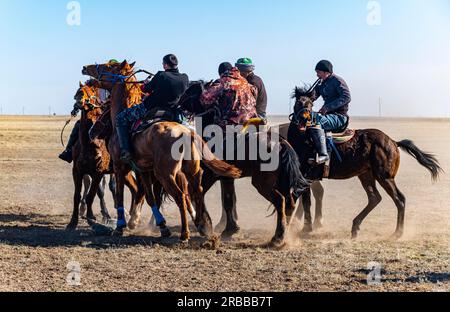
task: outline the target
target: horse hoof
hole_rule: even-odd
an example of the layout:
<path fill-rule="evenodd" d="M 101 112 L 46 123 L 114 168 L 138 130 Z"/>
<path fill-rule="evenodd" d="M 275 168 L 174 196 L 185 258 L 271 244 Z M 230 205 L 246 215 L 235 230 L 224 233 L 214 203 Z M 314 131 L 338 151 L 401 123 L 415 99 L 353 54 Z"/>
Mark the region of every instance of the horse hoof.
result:
<path fill-rule="evenodd" d="M 323 228 L 323 226 L 321 222 L 315 222 L 313 225 L 313 229 L 316 230 Z"/>
<path fill-rule="evenodd" d="M 140 221 L 136 220 L 133 219 L 129 221 L 128 223 L 128 227 L 131 231 L 132 230 L 136 229 L 139 223 L 139 222 Z"/>
<path fill-rule="evenodd" d="M 199 233 L 202 237 L 208 237 L 208 238 L 214 234 L 214 231 L 212 230 L 212 226 L 209 226 L 201 225 L 197 227 L 197 229 Z"/>
<path fill-rule="evenodd" d="M 190 239 L 189 235 L 181 235 L 179 239 L 181 244 L 187 244 L 189 243 L 189 239 Z"/>
<path fill-rule="evenodd" d="M 226 225 L 221 223 L 220 223 L 216 225 L 214 229 L 215 232 L 220 233 L 224 231 L 226 227 Z"/>
<path fill-rule="evenodd" d="M 160 228 L 161 237 L 163 238 L 167 238 L 171 237 L 172 234 L 170 230 L 168 229 L 170 228 L 165 227 L 164 228 Z"/>
<path fill-rule="evenodd" d="M 223 232 L 222 231 L 221 237 L 224 238 L 230 238 L 236 234 L 239 233 L 240 229 L 239 227 L 235 227 L 237 228 L 227 229 Z"/>
<path fill-rule="evenodd" d="M 402 232 L 395 232 L 395 233 L 391 235 L 390 240 L 392 241 L 396 241 L 400 239 L 402 239 L 400 238 L 404 235 L 403 234 Z"/>
<path fill-rule="evenodd" d="M 77 223 L 70 223 L 70 224 L 66 226 L 66 231 L 71 232 L 75 231 L 77 227 Z"/>
<path fill-rule="evenodd" d="M 303 234 L 309 234 L 313 232 L 313 227 L 310 225 L 305 225 L 301 232 Z"/>
<path fill-rule="evenodd" d="M 112 232 L 112 236 L 117 237 L 121 237 L 125 234 L 124 233 L 123 229 L 116 229 Z"/>
<path fill-rule="evenodd" d="M 276 238 L 274 237 L 268 245 L 269 248 L 277 249 L 281 249 L 285 247 L 286 245 L 286 244 L 285 240 L 280 238 Z"/>

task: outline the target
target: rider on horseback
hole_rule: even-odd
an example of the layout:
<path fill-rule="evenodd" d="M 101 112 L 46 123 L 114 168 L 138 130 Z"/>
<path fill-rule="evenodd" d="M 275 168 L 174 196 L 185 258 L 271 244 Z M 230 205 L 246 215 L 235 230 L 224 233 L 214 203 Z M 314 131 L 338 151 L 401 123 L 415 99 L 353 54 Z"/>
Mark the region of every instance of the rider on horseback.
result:
<path fill-rule="evenodd" d="M 327 162 L 329 158 L 326 141 L 326 132 L 332 132 L 336 133 L 345 131 L 349 122 L 348 111 L 351 100 L 351 96 L 350 91 L 344 79 L 333 73 L 333 66 L 330 61 L 322 60 L 317 65 L 315 69 L 320 82 L 314 89 L 315 93 L 313 101 L 317 100 L 321 95 L 325 103 L 318 113 L 313 111 L 312 116 L 312 120 L 322 128 L 313 127 L 309 128 L 310 134 L 316 150 L 319 156 L 316 160 L 317 164 L 321 164 Z"/>
<path fill-rule="evenodd" d="M 66 148 L 59 156 L 60 159 L 70 163 L 73 161 L 72 150 L 77 142 L 79 137 L 79 133 L 80 121 L 77 121 L 70 135 Z M 110 95 L 108 91 L 103 89 L 99 89 L 98 99 L 100 104 L 105 104 L 109 99 Z M 81 108 L 75 104 L 73 109 L 71 113 L 72 118 L 75 118 L 78 114 Z M 86 84 L 89 85 L 93 82 L 87 80 Z M 111 63 L 118 61 L 113 59 L 109 61 Z"/>
<path fill-rule="evenodd" d="M 187 75 L 179 72 L 178 67 L 178 59 L 174 54 L 168 54 L 163 59 L 163 67 L 165 71 L 158 72 L 151 81 L 143 85 L 142 92 L 149 94 L 142 104 L 134 106 L 121 112 L 116 119 L 116 125 L 121 152 L 121 160 L 128 164 L 132 159 L 130 148 L 130 128 L 136 121 L 145 117 L 150 113 L 156 112 L 159 110 L 174 111 L 179 100 L 189 86 L 189 79 Z M 179 118 L 173 116 L 174 121 L 180 122 Z"/>
<path fill-rule="evenodd" d="M 243 77 L 252 85 L 257 88 L 258 94 L 256 100 L 256 108 L 259 119 L 260 117 L 267 124 L 267 115 L 266 111 L 267 107 L 267 94 L 263 80 L 258 76 L 254 74 L 255 66 L 250 58 L 240 58 L 235 64 L 238 69 Z"/>
<path fill-rule="evenodd" d="M 256 105 L 257 89 L 248 82 L 240 73 L 238 68 L 230 66 L 231 64 L 227 63 L 223 63 L 219 68 L 220 79 L 218 80 L 202 94 L 200 100 L 203 105 L 208 108 L 214 104 L 218 104 L 219 116 L 215 123 L 224 128 L 228 125 L 241 125 L 250 119 L 258 117 L 256 110 Z"/>

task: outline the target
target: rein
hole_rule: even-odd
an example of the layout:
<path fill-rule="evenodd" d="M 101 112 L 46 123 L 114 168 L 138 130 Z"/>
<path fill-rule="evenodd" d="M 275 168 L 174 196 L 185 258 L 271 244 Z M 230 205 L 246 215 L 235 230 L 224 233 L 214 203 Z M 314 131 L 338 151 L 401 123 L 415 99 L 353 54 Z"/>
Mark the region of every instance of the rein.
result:
<path fill-rule="evenodd" d="M 100 65 L 97 64 L 96 67 L 98 78 L 93 78 L 101 82 L 107 82 L 115 84 L 117 83 L 134 84 L 141 84 L 145 82 L 145 80 L 139 81 L 126 81 L 130 78 L 139 73 L 144 73 L 148 74 L 148 78 L 152 77 L 156 76 L 155 75 L 145 70 L 139 70 L 127 76 L 124 75 L 111 73 L 107 71 L 101 71 L 100 69 Z M 106 77 L 106 80 L 102 80 L 103 77 Z"/>
<path fill-rule="evenodd" d="M 61 134 L 61 138 L 60 136 L 62 146 L 65 148 L 65 145 L 63 140 L 63 136 L 65 129 L 72 120 L 74 118 L 73 116 L 68 120 L 67 120 L 63 128 L 62 129 Z"/>

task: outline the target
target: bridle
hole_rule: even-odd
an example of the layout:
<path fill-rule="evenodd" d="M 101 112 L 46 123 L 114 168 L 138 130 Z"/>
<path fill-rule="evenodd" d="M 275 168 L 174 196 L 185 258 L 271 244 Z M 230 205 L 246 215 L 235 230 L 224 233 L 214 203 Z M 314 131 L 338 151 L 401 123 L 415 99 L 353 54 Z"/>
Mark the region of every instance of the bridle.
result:
<path fill-rule="evenodd" d="M 124 75 L 112 73 L 102 69 L 100 65 L 96 63 L 96 68 L 97 78 L 93 78 L 101 82 L 103 82 L 115 84 L 119 83 L 132 84 L 141 84 L 145 82 L 145 80 L 141 81 L 126 81 L 129 79 L 139 73 L 146 73 L 149 77 L 146 79 L 154 77 L 155 75 L 145 70 L 138 70 L 135 72 L 133 72 L 129 75 Z"/>

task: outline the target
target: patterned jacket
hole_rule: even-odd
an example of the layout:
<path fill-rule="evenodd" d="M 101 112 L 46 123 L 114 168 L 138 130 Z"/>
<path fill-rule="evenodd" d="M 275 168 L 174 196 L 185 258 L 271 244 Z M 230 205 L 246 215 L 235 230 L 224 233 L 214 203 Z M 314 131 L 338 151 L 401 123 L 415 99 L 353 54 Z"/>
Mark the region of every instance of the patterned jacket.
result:
<path fill-rule="evenodd" d="M 256 88 L 249 83 L 246 79 L 241 76 L 238 68 L 234 68 L 223 75 L 222 75 L 220 79 L 216 82 L 203 93 L 200 99 L 201 102 L 207 109 L 214 104 L 218 105 L 218 109 L 220 113 L 220 120 L 216 122 L 222 127 L 229 125 L 239 125 L 244 123 L 250 119 L 257 117 L 256 104 L 256 100 L 258 93 Z"/>

